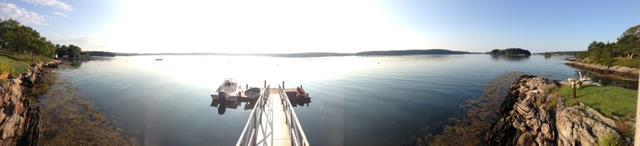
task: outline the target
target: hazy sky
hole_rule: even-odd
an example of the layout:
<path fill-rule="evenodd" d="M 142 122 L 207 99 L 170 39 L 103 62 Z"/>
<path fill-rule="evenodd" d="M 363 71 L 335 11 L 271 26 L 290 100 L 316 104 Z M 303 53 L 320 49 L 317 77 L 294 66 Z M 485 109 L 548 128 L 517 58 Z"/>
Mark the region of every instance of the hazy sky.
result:
<path fill-rule="evenodd" d="M 477 52 L 485 52 L 495 48 L 519 47 L 536 52 L 568 50 L 585 50 L 591 41 L 615 41 L 627 28 L 640 24 L 640 0 L 603 0 L 599 1 L 583 0 L 385 0 L 324 0 L 314 1 L 292 0 L 258 0 L 252 1 L 236 0 L 70 0 L 0 0 L 0 18 L 5 19 L 12 18 L 34 28 L 54 43 L 78 45 L 85 50 L 98 50 L 118 52 L 210 52 L 255 53 L 316 52 L 355 52 L 369 50 L 425 49 L 440 48 L 454 50 Z"/>

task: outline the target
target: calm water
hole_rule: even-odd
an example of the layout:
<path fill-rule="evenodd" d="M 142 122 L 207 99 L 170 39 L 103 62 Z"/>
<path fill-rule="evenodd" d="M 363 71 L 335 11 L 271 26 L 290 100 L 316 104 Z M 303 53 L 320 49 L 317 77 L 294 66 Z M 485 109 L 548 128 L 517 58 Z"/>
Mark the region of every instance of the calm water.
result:
<path fill-rule="evenodd" d="M 81 92 L 94 102 L 98 108 L 126 128 L 134 131 L 140 142 L 150 145 L 235 145 L 252 109 L 245 110 L 245 102 L 235 109 L 224 109 L 210 106 L 212 102 L 210 94 L 219 84 L 223 78 L 230 77 L 237 79 L 242 85 L 262 86 L 264 79 L 274 86 L 283 81 L 289 87 L 303 85 L 313 99 L 307 105 L 295 107 L 310 143 L 314 145 L 393 145 L 408 141 L 412 135 L 418 134 L 420 128 L 442 122 L 453 116 L 458 106 L 463 100 L 480 96 L 483 92 L 483 85 L 503 73 L 510 71 L 532 72 L 550 74 L 557 79 L 565 79 L 573 76 L 575 69 L 563 65 L 563 57 L 545 58 L 541 56 L 533 56 L 523 59 L 496 58 L 486 55 L 418 55 L 420 56 L 356 57 L 288 58 L 244 56 L 139 56 L 106 58 L 82 63 L 78 69 L 56 70 L 69 78 Z M 164 61 L 154 61 L 160 57 Z"/>

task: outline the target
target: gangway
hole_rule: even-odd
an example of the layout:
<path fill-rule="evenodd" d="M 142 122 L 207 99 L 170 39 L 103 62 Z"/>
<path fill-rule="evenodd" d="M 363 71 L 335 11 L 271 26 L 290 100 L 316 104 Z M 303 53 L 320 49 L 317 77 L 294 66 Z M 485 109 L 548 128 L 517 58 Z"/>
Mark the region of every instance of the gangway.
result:
<path fill-rule="evenodd" d="M 259 97 L 254 108 L 251 113 L 243 131 L 236 145 L 239 146 L 253 146 L 257 145 L 264 146 L 282 146 L 286 145 L 295 146 L 309 146 L 308 141 L 301 125 L 283 87 L 279 84 L 277 88 L 270 88 L 270 85 L 266 85 Z"/>

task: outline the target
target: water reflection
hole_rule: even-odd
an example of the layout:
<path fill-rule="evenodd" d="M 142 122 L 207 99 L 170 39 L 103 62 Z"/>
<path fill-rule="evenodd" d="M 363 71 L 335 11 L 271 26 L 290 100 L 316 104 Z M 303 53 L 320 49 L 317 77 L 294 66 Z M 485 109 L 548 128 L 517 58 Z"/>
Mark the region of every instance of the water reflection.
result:
<path fill-rule="evenodd" d="M 229 101 L 221 102 L 217 100 L 212 100 L 210 106 L 212 107 L 216 107 L 219 115 L 223 115 L 226 111 L 228 109 L 236 109 L 244 103 L 244 107 L 243 110 L 252 110 L 256 105 L 258 99 L 256 98 L 238 98 L 238 101 Z M 309 107 L 311 100 L 310 98 L 305 98 L 294 96 L 289 96 L 289 100 L 292 106 L 295 107 L 299 107 L 297 106 L 304 107 Z"/>
<path fill-rule="evenodd" d="M 217 100 L 212 100 L 210 106 L 213 107 L 217 107 L 219 116 L 220 115 L 223 115 L 226 111 L 227 107 L 229 109 L 236 109 L 244 103 L 244 107 L 243 110 L 252 110 L 255 106 L 257 102 L 257 99 L 255 98 L 238 98 L 238 100 L 236 101 L 229 101 L 221 102 Z"/>
<path fill-rule="evenodd" d="M 292 106 L 295 107 L 299 106 L 303 107 L 305 106 L 309 107 L 310 102 L 311 104 L 311 99 L 309 98 L 289 98 L 289 100 Z"/>
<path fill-rule="evenodd" d="M 638 88 L 638 86 L 637 81 L 633 81 L 618 79 L 604 76 L 604 75 L 589 71 L 585 70 L 580 70 L 583 72 L 587 74 L 587 76 L 591 77 L 591 81 L 599 83 L 603 85 L 608 85 L 621 87 L 633 90 L 637 90 Z"/>
<path fill-rule="evenodd" d="M 218 109 L 218 113 L 219 115 L 223 115 L 226 111 L 227 108 L 236 109 L 239 105 L 239 103 L 235 101 L 219 102 L 221 101 L 212 100 L 211 104 L 209 105 L 212 107 L 217 107 Z"/>
<path fill-rule="evenodd" d="M 83 63 L 83 61 L 72 61 L 70 65 L 72 67 L 75 69 L 81 68 L 80 67 Z"/>
<path fill-rule="evenodd" d="M 112 61 L 113 59 L 113 57 L 92 57 L 88 59 L 78 60 L 70 60 L 70 66 L 75 69 L 79 69 L 82 65 L 87 63 L 90 62 L 105 62 Z"/>
<path fill-rule="evenodd" d="M 491 55 L 493 61 L 501 61 L 503 60 L 509 62 L 523 62 L 528 61 L 530 56 L 512 56 L 496 55 Z"/>
<path fill-rule="evenodd" d="M 219 115 L 223 115 L 226 111 L 226 105 L 222 104 L 224 105 L 220 105 L 218 108 L 218 113 Z"/>

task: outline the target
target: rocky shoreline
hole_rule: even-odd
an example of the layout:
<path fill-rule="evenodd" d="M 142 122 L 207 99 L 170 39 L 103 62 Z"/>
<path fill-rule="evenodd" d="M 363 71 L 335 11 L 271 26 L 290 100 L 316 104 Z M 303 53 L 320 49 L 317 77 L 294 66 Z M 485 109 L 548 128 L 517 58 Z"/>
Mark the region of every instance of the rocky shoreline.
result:
<path fill-rule="evenodd" d="M 509 91 L 510 86 L 516 78 L 524 74 L 528 74 L 530 73 L 518 72 L 508 72 L 498 76 L 493 80 L 484 85 L 484 93 L 479 97 L 470 98 L 459 105 L 460 110 L 456 112 L 457 117 L 451 118 L 441 125 L 437 125 L 426 127 L 421 129 L 421 135 L 414 138 L 413 141 L 416 145 L 465 145 L 474 146 L 487 145 L 484 139 L 484 137 L 489 129 L 487 127 L 491 126 L 492 123 L 498 119 L 498 114 L 495 113 L 505 98 L 504 97 Z M 541 74 L 541 76 L 548 76 L 550 75 Z"/>
<path fill-rule="evenodd" d="M 581 103 L 571 106 L 565 106 L 565 101 L 563 97 L 558 96 L 558 88 L 563 85 L 559 82 L 519 72 L 502 74 L 485 86 L 485 93 L 480 97 L 467 100 L 460 105 L 461 111 L 460 115 L 454 118 L 450 118 L 446 124 L 442 126 L 443 131 L 436 133 L 425 132 L 414 140 L 416 145 L 536 145 L 597 145 L 604 139 L 614 140 L 619 145 L 631 145 L 634 137 L 627 134 L 635 128 L 635 120 L 628 121 L 621 117 L 606 117 L 595 109 Z"/>
<path fill-rule="evenodd" d="M 59 60 L 46 63 L 39 63 L 31 68 L 25 73 L 7 80 L 8 81 L 0 85 L 0 94 L 2 94 L 2 105 L 1 110 L 3 111 L 0 115 L 0 145 L 38 145 L 38 141 L 40 133 L 41 125 L 42 125 L 40 119 L 41 115 L 40 108 L 31 104 L 33 101 L 27 98 L 24 91 L 28 88 L 32 88 L 44 78 L 46 72 L 41 68 L 47 64 L 49 65 L 62 63 Z"/>
<path fill-rule="evenodd" d="M 613 119 L 603 115 L 596 110 L 583 104 L 580 104 L 569 107 L 565 107 L 564 98 L 556 96 L 549 92 L 559 87 L 558 81 L 551 81 L 535 76 L 523 75 L 517 79 L 511 86 L 507 95 L 503 103 L 499 108 L 498 113 L 500 118 L 491 125 L 489 130 L 485 137 L 487 144 L 492 145 L 597 145 L 602 136 L 607 136 L 622 145 L 629 145 L 633 143 L 630 137 L 625 137 L 614 127 L 628 126 L 632 127 L 636 123 L 620 123 Z"/>
<path fill-rule="evenodd" d="M 578 61 L 580 60 L 571 59 L 567 59 L 570 61 L 566 63 L 565 64 L 570 66 L 579 68 L 594 72 L 601 73 L 599 74 L 615 75 L 616 77 L 628 80 L 638 81 L 638 77 L 640 73 L 640 69 L 636 68 L 632 68 L 620 66 L 607 66 L 595 64 L 585 63 Z"/>

